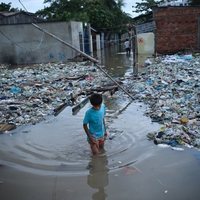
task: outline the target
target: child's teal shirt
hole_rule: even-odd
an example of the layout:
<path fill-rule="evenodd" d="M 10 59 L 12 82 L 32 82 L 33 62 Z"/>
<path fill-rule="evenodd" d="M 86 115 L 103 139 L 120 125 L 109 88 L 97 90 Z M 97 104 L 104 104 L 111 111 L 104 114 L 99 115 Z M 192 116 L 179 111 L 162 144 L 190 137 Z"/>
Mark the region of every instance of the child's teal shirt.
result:
<path fill-rule="evenodd" d="M 99 139 L 97 138 L 102 138 L 104 136 L 105 132 L 104 120 L 105 114 L 105 106 L 103 103 L 100 108 L 100 109 L 97 110 L 93 108 L 91 108 L 87 110 L 85 116 L 83 120 L 83 124 L 87 124 L 90 126 L 88 127 L 91 134 L 94 138 Z"/>

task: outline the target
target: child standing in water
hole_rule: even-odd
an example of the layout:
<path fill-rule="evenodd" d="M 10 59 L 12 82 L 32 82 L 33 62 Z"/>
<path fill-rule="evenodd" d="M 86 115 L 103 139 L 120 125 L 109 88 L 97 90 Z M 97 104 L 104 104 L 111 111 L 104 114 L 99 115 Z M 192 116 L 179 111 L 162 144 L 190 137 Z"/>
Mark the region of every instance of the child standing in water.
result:
<path fill-rule="evenodd" d="M 91 95 L 90 100 L 92 107 L 86 111 L 85 116 L 83 120 L 83 127 L 87 135 L 88 141 L 90 145 L 93 155 L 99 154 L 100 152 L 104 147 L 104 143 L 107 135 L 105 127 L 105 119 L 104 121 L 105 113 L 105 106 L 106 105 L 102 104 L 103 98 L 102 100 L 102 95 L 95 93 Z"/>

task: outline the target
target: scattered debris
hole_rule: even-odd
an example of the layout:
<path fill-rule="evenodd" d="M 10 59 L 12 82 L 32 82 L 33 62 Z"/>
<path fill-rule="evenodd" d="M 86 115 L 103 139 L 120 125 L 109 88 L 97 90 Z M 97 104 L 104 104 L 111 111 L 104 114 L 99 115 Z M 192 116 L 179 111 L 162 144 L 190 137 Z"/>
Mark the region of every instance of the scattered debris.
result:
<path fill-rule="evenodd" d="M 87 98 L 94 91 L 102 92 L 109 91 L 113 94 L 118 88 L 99 70 L 90 63 L 86 62 L 77 63 L 73 62 L 70 62 L 66 64 L 56 63 L 42 64 L 12 69 L 9 69 L 8 66 L 0 66 L 0 86 L 1 90 L 0 99 L 0 124 L 4 126 L 1 130 L 3 131 L 10 130 L 9 126 L 5 129 L 5 125 L 13 124 L 12 127 L 27 124 L 35 124 L 45 119 L 49 115 L 57 115 L 67 106 L 72 106 L 80 103 L 83 98 Z"/>
<path fill-rule="evenodd" d="M 191 55 L 173 55 L 171 56 L 165 56 L 156 58 L 154 62 L 146 67 L 144 72 L 137 78 L 131 79 L 127 81 L 128 90 L 134 95 L 136 99 L 149 105 L 145 114 L 151 118 L 153 122 L 158 122 L 164 126 L 156 132 L 150 133 L 146 136 L 151 140 L 153 140 L 155 144 L 166 144 L 174 147 L 178 145 L 194 146 L 195 147 L 200 148 L 200 76 L 200 70 L 199 66 L 200 62 L 200 57 L 195 57 Z"/>
<path fill-rule="evenodd" d="M 71 62 L 80 62 L 89 61 L 89 59 L 84 56 L 80 54 L 81 55 L 78 55 L 71 59 L 67 59 Z"/>
<path fill-rule="evenodd" d="M 34 124 L 43 120 L 49 115 L 56 115 L 60 113 L 65 106 L 73 106 L 74 113 L 83 107 L 87 98 L 93 91 L 104 92 L 109 91 L 111 95 L 118 90 L 117 86 L 112 83 L 99 69 L 86 62 L 77 63 L 73 62 L 65 64 L 42 64 L 24 68 L 9 69 L 5 66 L 0 66 L 0 85 L 1 89 L 0 100 L 0 124 L 13 124 L 17 126 L 30 123 Z M 165 144 L 174 147 L 181 145 L 200 148 L 200 70 L 199 66 L 200 62 L 200 57 L 191 55 L 173 55 L 169 56 L 158 57 L 153 61 L 148 61 L 148 65 L 145 69 L 138 77 L 133 77 L 129 74 L 122 80 L 126 88 L 134 98 L 135 100 L 143 102 L 147 104 L 148 108 L 145 113 L 147 116 L 151 117 L 152 121 L 162 124 L 161 129 L 156 132 L 147 134 L 147 137 L 156 144 Z"/>
<path fill-rule="evenodd" d="M 123 170 L 126 175 L 131 175 L 136 173 L 134 172 L 138 172 L 137 168 L 136 168 L 132 166 L 126 166 L 126 168 L 125 166 Z"/>

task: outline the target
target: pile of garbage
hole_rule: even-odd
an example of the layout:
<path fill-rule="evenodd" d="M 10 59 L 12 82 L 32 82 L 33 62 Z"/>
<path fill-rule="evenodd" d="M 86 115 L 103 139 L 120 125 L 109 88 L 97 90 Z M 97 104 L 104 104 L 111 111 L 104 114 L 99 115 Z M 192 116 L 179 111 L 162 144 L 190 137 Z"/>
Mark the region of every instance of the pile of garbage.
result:
<path fill-rule="evenodd" d="M 4 65 L 0 66 L 0 91 L 1 89 L 0 98 L 0 125 L 5 128 L 13 124 L 13 127 L 25 124 L 35 124 L 43 120 L 48 116 L 53 114 L 58 107 L 66 102 L 77 101 L 84 96 L 84 92 L 88 91 L 92 88 L 104 85 L 105 84 L 109 84 L 110 82 L 97 68 L 90 63 L 84 62 L 78 63 L 70 62 L 66 64 L 52 64 L 54 63 L 36 65 L 11 69 Z"/>
<path fill-rule="evenodd" d="M 149 106 L 145 114 L 151 118 L 153 122 L 157 122 L 163 125 L 157 132 L 150 133 L 146 136 L 156 144 L 166 144 L 174 147 L 180 145 L 194 146 L 200 148 L 200 66 L 200 56 L 185 55 L 181 56 L 177 55 L 159 57 L 148 63 L 144 70 L 137 78 L 130 75 L 121 79 L 124 83 L 124 87 L 134 96 L 137 101 L 143 102 Z M 44 120 L 47 116 L 55 114 L 55 110 L 67 102 L 73 105 L 75 101 L 80 103 L 84 96 L 87 97 L 87 92 L 96 87 L 101 89 L 106 86 L 113 84 L 111 80 L 104 75 L 101 71 L 90 63 L 84 62 L 78 63 L 70 62 L 66 64 L 42 64 L 29 67 L 10 69 L 6 66 L 0 66 L 0 87 L 1 91 L 0 96 L 0 126 L 3 125 L 3 129 L 9 127 L 11 129 L 24 124 L 34 124 Z M 118 95 L 122 97 L 119 90 Z"/>
<path fill-rule="evenodd" d="M 197 56 L 187 55 L 182 56 L 177 55 L 167 56 L 157 58 L 145 68 L 145 71 L 139 77 L 129 81 L 128 85 L 128 90 L 133 93 L 136 99 L 149 105 L 146 111 L 146 115 L 151 117 L 152 121 L 162 124 L 162 126 L 160 130 L 156 132 L 147 134 L 147 137 L 151 140 L 153 140 L 155 144 L 167 144 L 171 146 L 181 145 L 194 146 L 200 148 L 200 76 L 200 57 Z"/>

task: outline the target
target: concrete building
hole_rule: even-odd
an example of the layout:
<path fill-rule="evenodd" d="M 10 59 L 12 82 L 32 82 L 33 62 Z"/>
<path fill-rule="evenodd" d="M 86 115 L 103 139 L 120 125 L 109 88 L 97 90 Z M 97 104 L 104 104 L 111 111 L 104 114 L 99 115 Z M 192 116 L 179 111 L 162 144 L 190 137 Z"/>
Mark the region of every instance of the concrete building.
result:
<path fill-rule="evenodd" d="M 76 51 L 52 37 L 39 30 L 32 25 L 32 23 L 36 24 L 43 29 L 53 34 L 62 40 L 66 42 L 72 46 L 86 53 L 86 54 L 93 55 L 93 51 L 96 51 L 104 48 L 104 34 L 96 32 L 90 25 L 80 22 L 48 22 L 45 20 L 37 17 L 32 13 L 25 12 L 21 11 L 22 12 L 0 12 L 0 52 L 1 50 L 0 59 L 0 63 L 17 64 L 31 64 L 36 63 L 59 62 L 65 62 L 69 59 L 73 58 L 80 54 Z"/>
<path fill-rule="evenodd" d="M 0 63 L 17 64 L 30 64 L 37 63 L 60 62 L 64 62 L 71 58 L 77 56 L 77 53 L 73 50 L 60 42 L 41 31 L 37 29 L 31 24 L 12 24 L 8 25 L 0 25 Z M 83 38 L 83 27 L 81 22 L 45 22 L 39 23 L 37 25 L 60 38 L 75 47 L 79 49 L 84 49 Z"/>

